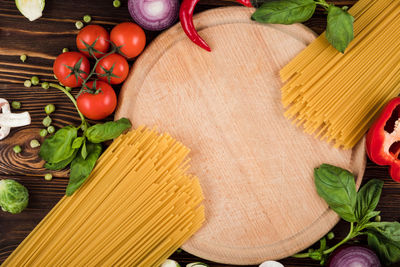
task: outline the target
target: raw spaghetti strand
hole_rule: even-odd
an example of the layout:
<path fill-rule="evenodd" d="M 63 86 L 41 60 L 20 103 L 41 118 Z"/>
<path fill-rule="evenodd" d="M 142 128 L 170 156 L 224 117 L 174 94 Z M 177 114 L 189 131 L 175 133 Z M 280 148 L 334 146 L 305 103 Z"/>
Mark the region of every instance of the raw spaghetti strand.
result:
<path fill-rule="evenodd" d="M 285 116 L 292 120 L 296 125 L 302 125 L 305 132 L 332 143 L 337 147 L 348 149 L 356 145 L 365 133 L 379 111 L 386 102 L 400 93 L 400 80 L 398 62 L 400 55 L 398 48 L 400 44 L 399 36 L 400 32 L 400 0 L 361 0 L 348 11 L 355 17 L 354 28 L 355 37 L 344 54 L 338 53 L 327 41 L 324 33 L 319 37 L 283 68 L 280 73 L 282 80 L 287 82 L 282 88 L 282 104 L 286 107 Z"/>
<path fill-rule="evenodd" d="M 204 208 L 201 204 L 203 198 L 201 188 L 197 178 L 186 174 L 189 167 L 187 157 L 189 150 L 167 134 L 160 135 L 154 130 L 139 128 L 116 139 L 104 153 L 87 181 L 73 196 L 63 198 L 10 256 L 2 266 L 124 266 L 158 266 L 200 228 L 204 220 Z"/>

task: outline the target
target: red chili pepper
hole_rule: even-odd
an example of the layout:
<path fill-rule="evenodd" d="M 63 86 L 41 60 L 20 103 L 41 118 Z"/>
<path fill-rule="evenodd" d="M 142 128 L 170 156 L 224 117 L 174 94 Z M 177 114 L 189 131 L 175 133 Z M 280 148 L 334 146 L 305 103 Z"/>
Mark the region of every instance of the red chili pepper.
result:
<path fill-rule="evenodd" d="M 191 40 L 196 44 L 202 48 L 210 52 L 211 50 L 207 43 L 200 37 L 195 28 L 193 22 L 193 15 L 194 9 L 199 0 L 183 0 L 183 1 L 180 8 L 180 14 L 179 14 L 181 25 L 184 31 L 189 38 Z M 236 1 L 248 7 L 252 7 L 250 0 L 238 0 Z"/>
<path fill-rule="evenodd" d="M 369 158 L 378 165 L 389 165 L 391 178 L 400 183 L 400 160 L 399 156 L 400 152 L 400 97 L 396 97 L 389 102 L 384 108 L 379 117 L 370 128 L 366 138 L 366 147 Z"/>

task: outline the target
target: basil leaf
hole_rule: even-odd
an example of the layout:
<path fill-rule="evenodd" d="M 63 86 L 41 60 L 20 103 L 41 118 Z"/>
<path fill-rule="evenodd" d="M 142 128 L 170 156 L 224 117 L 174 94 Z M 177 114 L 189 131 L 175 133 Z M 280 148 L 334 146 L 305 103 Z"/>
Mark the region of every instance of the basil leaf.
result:
<path fill-rule="evenodd" d="M 86 142 L 84 142 L 84 143 L 81 150 L 81 155 L 83 159 L 86 159 L 88 154 L 86 144 Z"/>
<path fill-rule="evenodd" d="M 101 144 L 94 144 L 87 141 L 87 150 L 88 154 L 86 158 L 87 159 L 83 159 L 80 152 L 72 162 L 71 165 L 70 177 L 68 185 L 66 191 L 66 196 L 71 196 L 85 181 L 90 174 L 94 167 L 98 158 L 99 158 L 102 149 Z"/>
<path fill-rule="evenodd" d="M 380 259 L 385 265 L 389 265 L 396 262 L 400 261 L 400 224 L 397 222 L 379 222 L 381 223 L 374 222 L 367 225 L 368 245 L 379 255 Z"/>
<path fill-rule="evenodd" d="M 340 8 L 333 5 L 330 5 L 328 9 L 326 37 L 329 42 L 334 47 L 340 52 L 343 53 L 349 44 L 354 38 L 353 26 L 354 18 L 346 11 Z"/>
<path fill-rule="evenodd" d="M 254 12 L 251 18 L 256 21 L 261 23 L 284 24 L 291 24 L 299 22 L 304 22 L 311 18 L 315 11 L 316 3 L 312 0 L 275 0 L 266 2 L 259 8 Z"/>
<path fill-rule="evenodd" d="M 117 137 L 132 126 L 129 120 L 125 118 L 121 118 L 120 120 L 111 122 L 107 122 L 103 124 L 97 124 L 88 128 L 86 132 L 86 136 L 90 142 L 95 143 L 99 143 L 117 138 Z"/>
<path fill-rule="evenodd" d="M 69 165 L 75 157 L 78 151 L 77 148 L 72 155 L 68 158 L 59 162 L 55 163 L 48 163 L 48 162 L 43 166 L 47 169 L 52 170 L 61 170 L 68 166 Z"/>
<path fill-rule="evenodd" d="M 397 242 L 400 242 L 400 223 L 398 222 L 371 222 L 366 225 L 366 229 L 373 231 L 379 232 L 379 233 L 387 238 Z"/>
<path fill-rule="evenodd" d="M 72 148 L 78 149 L 82 146 L 83 142 L 85 139 L 85 137 L 79 137 L 75 139 L 72 144 Z"/>
<path fill-rule="evenodd" d="M 57 163 L 70 158 L 75 150 L 72 146 L 73 141 L 77 136 L 77 129 L 71 126 L 67 126 L 60 129 L 52 136 L 46 138 L 41 146 L 39 154 L 41 158 L 49 163 Z"/>
<path fill-rule="evenodd" d="M 327 164 L 322 164 L 319 168 L 315 168 L 314 172 L 315 182 L 318 194 L 325 200 L 332 210 L 333 210 L 343 219 L 349 222 L 355 222 L 356 220 L 355 212 L 356 200 L 357 195 L 354 177 L 350 172 L 341 168 Z"/>
<path fill-rule="evenodd" d="M 379 202 L 382 189 L 383 185 L 383 181 L 378 180 L 376 179 L 372 179 L 367 183 L 363 186 L 361 188 L 357 194 L 356 208 L 355 212 L 357 220 L 357 222 L 361 222 L 365 223 L 380 213 L 374 212 L 375 209 Z"/>

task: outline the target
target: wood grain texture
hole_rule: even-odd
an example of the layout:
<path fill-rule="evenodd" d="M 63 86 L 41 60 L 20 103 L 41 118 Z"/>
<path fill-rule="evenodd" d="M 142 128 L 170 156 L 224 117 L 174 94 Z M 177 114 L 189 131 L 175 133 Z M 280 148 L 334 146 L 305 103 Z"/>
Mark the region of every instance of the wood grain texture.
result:
<path fill-rule="evenodd" d="M 41 19 L 31 23 L 21 15 L 16 8 L 14 0 L 1 0 L 0 5 L 0 95 L 10 101 L 17 100 L 22 102 L 23 106 L 22 110 L 30 110 L 37 129 L 41 128 L 40 122 L 44 116 L 43 108 L 48 102 L 57 103 L 57 110 L 54 115 L 55 125 L 59 127 L 69 123 L 76 124 L 79 118 L 72 106 L 62 94 L 55 91 L 44 92 L 39 89 L 24 88 L 22 84 L 25 79 L 33 75 L 37 75 L 44 80 L 53 80 L 52 71 L 52 59 L 57 56 L 63 47 L 75 49 L 75 30 L 74 22 L 81 19 L 84 14 L 91 14 L 94 23 L 102 25 L 109 29 L 117 23 L 131 20 L 126 6 L 128 1 L 122 0 L 121 8 L 112 8 L 112 0 L 64 1 L 47 0 L 44 15 Z M 20 166 L 7 163 L 9 155 L 0 157 L 0 165 L 5 167 L 0 168 L 0 177 L 16 179 L 28 187 L 31 197 L 28 209 L 19 215 L 11 215 L 0 211 L 0 264 L 8 256 L 57 202 L 62 196 L 68 181 L 64 178 L 56 178 L 49 182 L 38 176 L 43 172 L 36 167 L 26 171 L 30 165 L 21 161 Z M 390 178 L 386 167 L 380 167 L 368 161 L 363 183 L 373 178 L 379 178 L 385 181 L 381 202 L 377 208 L 382 211 L 382 219 L 391 221 L 400 219 L 400 184 L 393 182 Z M 233 0 L 201 0 L 194 11 L 199 12 L 220 6 L 239 5 Z M 179 252 L 170 257 L 178 261 L 183 265 L 195 261 L 207 262 L 211 267 L 222 267 L 231 266 L 211 262 L 197 258 L 185 252 Z M 325 27 L 326 20 L 322 10 L 318 9 L 314 16 L 305 24 L 317 33 L 321 33 Z M 288 258 L 280 261 L 287 266 L 320 266 L 318 262 L 307 259 L 300 259 Z M 336 243 L 346 235 L 348 230 L 348 224 L 342 221 L 333 229 L 337 238 L 327 243 L 332 245 Z M 15 144 L 20 143 L 28 144 L 30 137 L 22 135 L 15 139 L 18 129 L 13 129 L 8 142 Z M 157 36 L 158 32 L 145 32 L 149 43 Z M 19 52 L 24 52 L 30 57 L 24 64 L 19 59 Z M 356 1 L 331 1 L 339 5 L 353 5 Z M 0 141 L 0 151 L 6 150 L 5 141 Z"/>
<path fill-rule="evenodd" d="M 191 43 L 178 25 L 159 36 L 136 61 L 121 91 L 115 118 L 128 117 L 135 127 L 141 125 L 156 125 L 161 131 L 170 133 L 191 148 L 191 171 L 199 178 L 205 197 L 206 223 L 182 248 L 187 251 L 206 259 L 229 264 L 254 264 L 286 257 L 306 248 L 327 233 L 338 220 L 337 216 L 316 193 L 313 178 L 313 168 L 325 162 L 352 170 L 358 177 L 358 185 L 361 181 L 365 165 L 364 141 L 354 150 L 339 150 L 302 132 L 283 116 L 284 111 L 281 101 L 279 70 L 315 39 L 315 35 L 301 24 L 289 25 L 263 25 L 247 20 L 254 10 L 243 7 L 228 7 L 210 10 L 197 15 L 194 20 L 199 32 L 212 48 L 212 53 L 205 52 Z"/>

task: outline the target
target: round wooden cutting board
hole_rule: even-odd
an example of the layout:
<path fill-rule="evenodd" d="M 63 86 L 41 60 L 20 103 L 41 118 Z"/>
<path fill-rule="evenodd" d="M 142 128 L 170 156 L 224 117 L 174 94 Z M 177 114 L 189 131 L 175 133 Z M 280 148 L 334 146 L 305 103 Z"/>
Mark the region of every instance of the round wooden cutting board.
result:
<path fill-rule="evenodd" d="M 213 50 L 209 53 L 195 46 L 184 34 L 178 24 L 153 41 L 136 62 L 121 92 L 116 118 L 129 117 L 135 127 L 139 125 L 157 126 L 160 131 L 167 132 L 191 148 L 191 172 L 199 177 L 205 195 L 206 223 L 183 247 L 186 251 L 203 258 L 218 262 L 232 264 L 257 264 L 265 260 L 287 257 L 311 245 L 329 231 L 339 221 L 337 216 L 316 193 L 313 178 L 313 169 L 323 163 L 329 163 L 351 170 L 357 177 L 357 187 L 361 182 L 365 166 L 364 142 L 352 150 L 339 150 L 304 133 L 284 117 L 281 103 L 279 70 L 315 38 L 315 34 L 302 25 L 260 25 L 249 20 L 253 9 L 239 7 L 229 7 L 204 12 L 195 17 L 195 26 Z"/>

